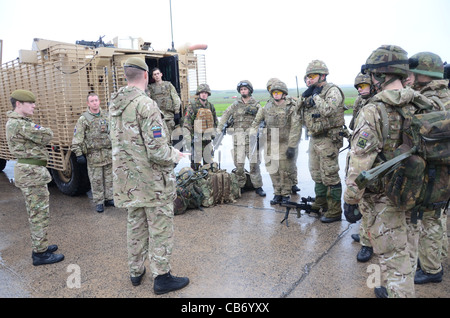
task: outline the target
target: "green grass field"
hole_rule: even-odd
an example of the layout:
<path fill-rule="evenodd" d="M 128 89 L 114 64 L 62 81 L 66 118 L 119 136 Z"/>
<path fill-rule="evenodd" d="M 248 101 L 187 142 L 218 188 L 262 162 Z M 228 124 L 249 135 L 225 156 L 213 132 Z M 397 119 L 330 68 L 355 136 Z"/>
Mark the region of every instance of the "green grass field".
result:
<path fill-rule="evenodd" d="M 216 110 L 217 116 L 221 116 L 224 111 L 234 102 L 236 98 L 240 98 L 240 96 L 236 90 L 224 90 L 220 91 L 212 91 L 212 93 L 208 100 L 214 105 Z M 356 98 L 358 94 L 357 90 L 353 87 L 341 87 L 344 93 L 345 97 L 345 104 L 349 109 L 345 112 L 351 115 L 353 105 Z M 260 102 L 263 108 L 269 98 L 269 93 L 265 90 L 255 90 L 253 93 L 253 97 Z M 289 94 L 294 97 L 297 97 L 297 89 L 289 89 Z M 304 89 L 299 89 L 299 95 L 301 95 L 306 88 L 302 88 Z"/>

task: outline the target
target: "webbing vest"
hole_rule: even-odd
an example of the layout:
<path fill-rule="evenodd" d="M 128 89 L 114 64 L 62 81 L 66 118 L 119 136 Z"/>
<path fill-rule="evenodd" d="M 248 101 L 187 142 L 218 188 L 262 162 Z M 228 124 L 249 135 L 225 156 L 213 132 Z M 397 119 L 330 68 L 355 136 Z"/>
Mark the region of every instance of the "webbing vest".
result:
<path fill-rule="evenodd" d="M 214 120 L 213 115 L 210 109 L 201 107 L 197 111 L 194 123 L 194 131 L 197 132 L 202 132 L 200 133 L 206 132 L 207 129 L 214 128 Z"/>
<path fill-rule="evenodd" d="M 155 100 L 159 108 L 163 111 L 167 110 L 169 111 L 173 111 L 173 102 L 171 96 L 170 82 L 163 81 L 162 85 L 156 84 L 151 84 L 150 86 L 151 98 Z"/>
<path fill-rule="evenodd" d="M 87 150 L 94 149 L 111 148 L 111 143 L 109 135 L 109 123 L 107 119 L 102 114 L 99 116 L 95 116 L 90 113 L 86 111 L 81 115 L 85 117 L 89 124 L 87 129 L 85 131 L 86 137 L 84 141 L 86 146 Z"/>
<path fill-rule="evenodd" d="M 305 123 L 306 127 L 313 135 L 327 133 L 327 131 L 333 128 L 342 128 L 345 124 L 344 113 L 345 109 L 344 105 L 345 97 L 343 91 L 337 86 L 331 83 L 326 83 L 321 92 L 318 96 L 325 100 L 328 92 L 331 88 L 336 87 L 339 91 L 342 97 L 342 101 L 338 106 L 337 112 L 332 116 L 326 118 L 320 115 L 316 107 L 309 107 L 307 106 L 303 108 Z M 306 98 L 305 104 L 308 105 L 313 96 Z M 321 127 L 321 131 L 317 131 L 316 127 Z"/>

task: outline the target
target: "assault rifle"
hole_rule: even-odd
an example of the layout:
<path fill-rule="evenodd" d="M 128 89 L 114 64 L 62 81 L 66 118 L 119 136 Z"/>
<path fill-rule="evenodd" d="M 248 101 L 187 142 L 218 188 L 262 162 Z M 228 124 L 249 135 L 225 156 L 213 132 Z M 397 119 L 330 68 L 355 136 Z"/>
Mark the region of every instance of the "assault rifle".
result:
<path fill-rule="evenodd" d="M 214 149 L 215 149 L 220 146 L 223 139 L 226 134 L 226 132 L 227 128 L 232 127 L 234 123 L 233 115 L 232 117 L 231 115 L 225 124 L 220 134 L 214 139 L 213 144 Z"/>
<path fill-rule="evenodd" d="M 251 149 L 250 154 L 250 159 L 253 158 L 254 155 L 257 149 L 259 149 L 260 144 L 259 143 L 260 137 L 262 136 L 264 128 L 265 128 L 266 124 L 266 123 L 264 120 L 260 122 L 256 136 L 254 136 L 254 135 L 250 137 L 250 145 Z"/>
<path fill-rule="evenodd" d="M 395 157 L 387 161 L 382 164 L 371 169 L 367 171 L 362 171 L 355 180 L 355 182 L 360 190 L 367 187 L 367 186 L 393 171 L 401 165 L 401 161 L 407 158 L 417 151 L 415 146 L 410 149 L 410 150 Z"/>
<path fill-rule="evenodd" d="M 301 218 L 301 210 L 305 210 L 305 213 L 310 214 L 311 212 L 315 213 L 319 213 L 318 212 L 317 210 L 313 210 L 310 203 L 308 202 L 314 202 L 316 198 L 311 198 L 309 195 L 307 198 L 303 197 L 301 199 L 301 203 L 298 203 L 290 201 L 285 202 L 280 204 L 281 206 L 286 207 L 286 211 L 283 220 L 279 223 L 283 223 L 285 221 L 286 221 L 286 225 L 288 228 L 288 217 L 291 209 L 296 209 L 297 214 L 297 218 Z"/>

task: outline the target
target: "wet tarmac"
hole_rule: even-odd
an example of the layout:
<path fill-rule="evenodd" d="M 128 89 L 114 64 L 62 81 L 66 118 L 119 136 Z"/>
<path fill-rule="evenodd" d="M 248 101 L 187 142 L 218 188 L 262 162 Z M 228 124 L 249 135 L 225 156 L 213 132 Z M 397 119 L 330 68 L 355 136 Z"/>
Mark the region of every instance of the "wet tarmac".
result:
<path fill-rule="evenodd" d="M 30 237 L 24 200 L 19 189 L 12 183 L 14 161 L 10 161 L 0 176 L 0 297 L 9 298 L 229 298 L 374 298 L 373 287 L 377 280 L 378 263 L 375 255 L 368 263 L 356 262 L 356 256 L 361 246 L 351 238 L 351 234 L 358 233 L 359 223 L 351 224 L 344 220 L 328 224 L 321 223 L 317 218 L 304 214 L 298 219 L 293 211 L 289 216 L 289 226 L 281 222 L 285 212 L 285 208 L 270 205 L 273 194 L 270 178 L 262 163 L 264 189 L 268 195 L 263 199 L 252 191 L 244 193 L 236 203 L 219 205 L 201 210 L 188 210 L 185 214 L 175 216 L 175 244 L 173 255 L 172 273 L 176 275 L 189 277 L 191 283 L 184 289 L 160 296 L 153 294 L 153 280 L 148 270 L 140 286 L 134 287 L 130 282 L 127 264 L 126 237 L 126 211 L 118 208 L 108 206 L 103 213 L 96 213 L 88 194 L 74 197 L 63 195 L 54 185 L 50 185 L 50 217 L 49 244 L 58 244 L 60 253 L 65 255 L 64 262 L 34 267 L 31 261 Z M 300 197 L 314 196 L 313 185 L 307 167 L 307 140 L 301 140 L 298 159 L 299 195 L 293 195 L 291 199 L 298 202 Z M 442 282 L 416 286 L 416 296 L 422 298 L 450 297 L 450 262 L 447 258 L 444 267 L 444 277 Z M 229 153 L 231 138 L 226 136 L 221 153 L 221 167 L 230 171 L 234 168 Z M 346 151 L 340 153 L 341 175 L 343 181 Z M 186 160 L 178 165 L 176 170 L 188 165 Z"/>

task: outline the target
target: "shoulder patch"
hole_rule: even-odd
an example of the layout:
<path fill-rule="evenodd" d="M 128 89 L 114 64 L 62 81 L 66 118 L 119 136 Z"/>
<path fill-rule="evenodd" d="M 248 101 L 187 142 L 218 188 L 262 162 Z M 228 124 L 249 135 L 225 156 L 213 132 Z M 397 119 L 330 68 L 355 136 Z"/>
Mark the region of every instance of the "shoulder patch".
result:
<path fill-rule="evenodd" d="M 357 142 L 357 146 L 359 146 L 361 148 L 365 148 L 367 144 L 367 139 L 363 138 L 364 137 L 359 137 L 359 138 Z"/>
<path fill-rule="evenodd" d="M 155 126 L 151 128 L 152 133 L 154 138 L 158 138 L 162 137 L 162 128 L 159 126 Z"/>

